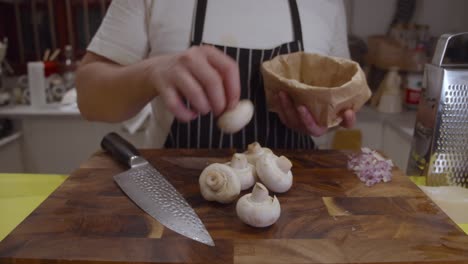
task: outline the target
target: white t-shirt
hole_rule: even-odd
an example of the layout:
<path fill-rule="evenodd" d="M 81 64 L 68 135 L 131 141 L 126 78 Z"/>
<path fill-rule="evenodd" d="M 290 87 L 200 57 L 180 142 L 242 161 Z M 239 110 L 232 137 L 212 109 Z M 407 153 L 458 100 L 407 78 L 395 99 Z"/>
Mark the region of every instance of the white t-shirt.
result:
<path fill-rule="evenodd" d="M 122 65 L 128 65 L 152 56 L 183 51 L 189 47 L 192 35 L 192 29 L 197 0 L 113 0 L 100 27 L 89 45 L 88 50 Z M 203 37 L 204 42 L 220 45 L 256 49 L 269 49 L 294 39 L 291 15 L 288 0 L 210 0 L 207 6 Z M 304 51 L 326 55 L 349 58 L 349 52 L 347 40 L 345 11 L 342 0 L 297 0 L 302 29 Z M 167 111 L 157 97 L 152 103 L 153 113 L 153 121 L 149 129 L 148 142 L 147 147 L 162 147 L 174 117 Z"/>

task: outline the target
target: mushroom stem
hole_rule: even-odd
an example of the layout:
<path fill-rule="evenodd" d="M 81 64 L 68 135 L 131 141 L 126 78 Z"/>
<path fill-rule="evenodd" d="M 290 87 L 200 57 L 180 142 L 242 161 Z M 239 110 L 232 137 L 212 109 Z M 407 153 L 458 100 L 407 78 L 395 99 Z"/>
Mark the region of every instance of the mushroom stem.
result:
<path fill-rule="evenodd" d="M 236 169 L 241 169 L 246 168 L 248 163 L 246 158 L 245 155 L 237 153 L 235 154 L 234 154 L 231 160 L 231 167 L 235 168 Z"/>
<path fill-rule="evenodd" d="M 257 153 L 261 152 L 262 148 L 260 144 L 257 142 L 255 142 L 248 145 L 248 153 Z"/>
<path fill-rule="evenodd" d="M 292 168 L 292 164 L 290 160 L 284 156 L 280 156 L 276 161 L 278 168 L 285 173 L 286 173 Z"/>
<path fill-rule="evenodd" d="M 207 177 L 207 184 L 213 191 L 217 191 L 221 189 L 224 184 L 224 181 L 223 176 L 219 175 L 219 173 L 213 173 Z"/>
<path fill-rule="evenodd" d="M 256 183 L 253 189 L 251 196 L 251 200 L 256 203 L 260 203 L 264 201 L 269 198 L 268 191 L 264 185 L 260 183 Z"/>

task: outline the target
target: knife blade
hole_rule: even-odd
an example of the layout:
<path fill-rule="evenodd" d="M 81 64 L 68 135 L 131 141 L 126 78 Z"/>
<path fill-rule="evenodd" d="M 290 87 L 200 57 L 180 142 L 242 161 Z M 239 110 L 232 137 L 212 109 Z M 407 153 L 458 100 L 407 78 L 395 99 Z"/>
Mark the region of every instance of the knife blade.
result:
<path fill-rule="evenodd" d="M 199 242 L 210 246 L 214 246 L 214 242 L 209 233 L 200 219 L 193 209 L 179 192 L 145 159 L 141 156 L 136 148 L 116 133 L 112 132 L 105 136 L 101 142 L 101 147 L 106 151 L 110 153 L 115 160 L 130 167 L 130 169 L 124 172 L 114 176 L 114 180 L 130 199 L 143 210 L 163 225 L 168 228 L 182 235 Z"/>

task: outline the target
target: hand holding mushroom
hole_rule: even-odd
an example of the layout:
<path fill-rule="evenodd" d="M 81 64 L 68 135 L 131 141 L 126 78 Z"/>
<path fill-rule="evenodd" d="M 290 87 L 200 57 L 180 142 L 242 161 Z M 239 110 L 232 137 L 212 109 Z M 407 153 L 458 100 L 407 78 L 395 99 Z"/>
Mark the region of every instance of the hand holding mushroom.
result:
<path fill-rule="evenodd" d="M 252 117 L 254 112 L 254 108 L 253 103 L 249 100 L 240 100 L 236 107 L 223 113 L 219 118 L 217 124 L 219 129 L 226 133 L 230 134 L 235 133 L 239 131 L 247 125 L 250 121 Z"/>

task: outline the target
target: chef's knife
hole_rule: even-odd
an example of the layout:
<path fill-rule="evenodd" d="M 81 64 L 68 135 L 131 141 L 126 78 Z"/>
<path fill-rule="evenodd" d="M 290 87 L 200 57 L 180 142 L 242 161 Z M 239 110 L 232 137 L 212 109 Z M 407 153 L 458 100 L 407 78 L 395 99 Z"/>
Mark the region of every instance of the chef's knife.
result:
<path fill-rule="evenodd" d="M 114 179 L 120 187 L 127 195 L 131 199 L 142 209 L 163 225 L 172 230 L 180 234 L 197 241 L 214 247 L 214 243 L 206 228 L 192 208 L 178 191 L 147 161 L 141 156 L 136 148 L 117 134 L 113 132 L 106 135 L 101 142 L 101 147 L 112 155 L 114 159 L 121 163 L 131 167 L 129 170 L 114 176 Z"/>

